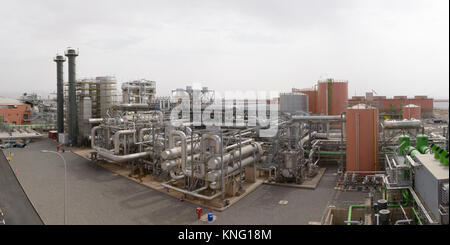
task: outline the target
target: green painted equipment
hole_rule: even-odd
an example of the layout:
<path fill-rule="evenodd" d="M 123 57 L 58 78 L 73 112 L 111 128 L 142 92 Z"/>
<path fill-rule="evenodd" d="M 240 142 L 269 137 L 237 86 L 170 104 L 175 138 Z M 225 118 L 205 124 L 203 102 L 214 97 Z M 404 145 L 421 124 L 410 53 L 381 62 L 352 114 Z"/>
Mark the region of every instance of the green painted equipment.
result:
<path fill-rule="evenodd" d="M 448 152 L 446 150 L 442 149 L 441 150 L 439 155 L 439 159 L 441 163 L 447 166 L 448 166 Z"/>
<path fill-rule="evenodd" d="M 432 151 L 435 152 L 437 150 L 438 146 L 432 143 L 431 146 Z"/>
<path fill-rule="evenodd" d="M 403 155 L 407 154 L 406 153 L 406 148 L 410 146 L 410 137 L 408 135 L 402 134 L 403 135 L 399 136 L 398 141 L 400 152 Z"/>
<path fill-rule="evenodd" d="M 428 145 L 428 136 L 423 134 L 418 134 L 416 138 L 417 143 L 416 144 L 416 149 L 418 149 L 422 154 L 426 154 L 430 152 L 430 149 Z"/>
<path fill-rule="evenodd" d="M 449 166 L 449 153 L 447 153 L 444 157 L 444 162 L 442 163 L 446 166 Z"/>
<path fill-rule="evenodd" d="M 416 148 L 412 146 L 408 146 L 405 150 L 408 155 L 409 155 L 413 158 L 417 155 L 421 154 Z"/>
<path fill-rule="evenodd" d="M 434 152 L 434 158 L 440 160 L 440 155 L 443 151 L 444 150 L 439 147 L 437 147 L 437 148 Z"/>

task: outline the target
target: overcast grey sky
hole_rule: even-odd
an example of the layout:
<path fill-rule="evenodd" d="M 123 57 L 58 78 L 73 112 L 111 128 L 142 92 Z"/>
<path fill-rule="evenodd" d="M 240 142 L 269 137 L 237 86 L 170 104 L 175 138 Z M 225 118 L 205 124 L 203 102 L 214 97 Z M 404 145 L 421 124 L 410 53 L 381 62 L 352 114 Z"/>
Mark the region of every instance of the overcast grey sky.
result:
<path fill-rule="evenodd" d="M 2 0 L 0 10 L 0 95 L 14 96 L 24 92 L 44 93 L 56 90 L 56 67 L 52 59 L 58 49 L 62 53 L 67 46 L 79 48 L 77 74 L 79 78 L 106 75 L 115 75 L 121 83 L 133 79 L 144 78 L 157 81 L 157 95 L 168 95 L 170 90 L 197 82 L 219 91 L 234 90 L 271 90 L 290 91 L 292 87 L 300 88 L 310 87 L 320 78 L 332 77 L 349 81 L 349 95 L 362 94 L 373 89 L 381 95 L 429 95 L 438 98 L 449 98 L 449 0 L 308 0 L 278 1 L 272 0 L 170 1 L 128 0 L 117 1 L 107 0 L 76 1 L 62 0 L 35 1 Z"/>

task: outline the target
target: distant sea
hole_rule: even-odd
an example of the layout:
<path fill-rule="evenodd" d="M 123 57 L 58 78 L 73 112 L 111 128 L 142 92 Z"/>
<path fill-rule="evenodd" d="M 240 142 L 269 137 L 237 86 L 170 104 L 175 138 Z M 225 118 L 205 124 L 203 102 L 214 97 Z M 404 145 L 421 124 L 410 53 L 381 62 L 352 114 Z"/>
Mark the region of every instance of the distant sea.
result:
<path fill-rule="evenodd" d="M 434 106 L 433 104 L 434 109 L 447 109 L 448 111 L 449 107 L 449 102 L 434 102 Z"/>

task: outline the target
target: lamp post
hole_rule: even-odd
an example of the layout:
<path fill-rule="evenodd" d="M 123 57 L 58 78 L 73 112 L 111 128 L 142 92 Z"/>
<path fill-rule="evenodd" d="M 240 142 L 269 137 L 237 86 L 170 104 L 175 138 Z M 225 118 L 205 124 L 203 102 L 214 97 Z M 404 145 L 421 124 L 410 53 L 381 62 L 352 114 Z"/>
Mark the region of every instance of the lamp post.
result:
<path fill-rule="evenodd" d="M 67 214 L 66 210 L 67 198 L 67 166 L 65 158 L 58 152 L 46 150 L 41 150 L 41 152 L 46 153 L 52 153 L 58 155 L 63 160 L 64 164 L 64 225 L 66 225 L 66 218 Z"/>

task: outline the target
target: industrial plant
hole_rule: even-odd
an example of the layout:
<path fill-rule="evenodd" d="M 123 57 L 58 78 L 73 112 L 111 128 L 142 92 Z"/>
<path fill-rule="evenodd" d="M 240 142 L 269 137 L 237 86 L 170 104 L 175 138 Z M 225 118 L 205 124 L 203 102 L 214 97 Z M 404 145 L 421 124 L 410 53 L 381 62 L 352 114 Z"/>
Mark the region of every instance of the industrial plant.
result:
<path fill-rule="evenodd" d="M 314 193 L 326 171 L 331 165 L 335 177 L 333 189 L 338 193 L 353 193 L 357 200 L 334 199 L 327 203 L 318 225 L 423 225 L 448 224 L 449 204 L 449 182 L 448 112 L 443 120 L 437 121 L 433 108 L 433 98 L 422 95 L 409 98 L 405 96 L 375 96 L 373 91 L 363 96 L 348 97 L 349 81 L 330 78 L 312 82 L 308 88 L 294 88 L 289 92 L 280 92 L 276 98 L 221 98 L 216 91 L 207 87 L 196 88 L 189 85 L 185 88 L 174 88 L 169 97 L 158 96 L 157 81 L 142 79 L 123 82 L 120 88 L 115 76 L 102 76 L 78 79 L 76 67 L 79 50 L 68 47 L 64 55 L 57 54 L 53 59 L 56 64 L 56 100 L 47 102 L 33 94 L 24 94 L 20 100 L 0 99 L 0 115 L 2 120 L 0 138 L 5 155 L 11 162 L 14 157 L 9 149 L 23 142 L 32 145 L 45 137 L 57 145 L 57 152 L 68 150 L 94 165 L 154 190 L 207 210 L 214 210 L 218 216 L 227 216 L 227 210 L 243 200 L 262 185 L 274 185 L 283 188 L 306 189 Z M 305 207 L 299 206 L 297 212 L 308 212 Z M 67 61 L 68 82 L 64 81 Z M 15 154 L 21 154 L 17 148 Z"/>
<path fill-rule="evenodd" d="M 449 206 L 449 176 L 448 113 L 438 120 L 433 109 L 434 99 L 423 95 L 411 97 L 403 96 L 374 96 L 374 91 L 349 98 L 348 89 L 349 81 L 329 78 L 310 83 L 310 87 L 281 92 L 274 98 L 221 98 L 215 90 L 205 87 L 173 88 L 169 97 L 158 96 L 157 82 L 146 78 L 118 83 L 116 76 L 98 76 L 94 78 L 77 78 L 76 59 L 80 54 L 77 48 L 67 48 L 64 55 L 57 54 L 53 60 L 56 65 L 55 87 L 57 92 L 55 100 L 45 100 L 34 94 L 25 94 L 18 100 L 2 98 L 0 102 L 1 129 L 0 138 L 5 155 L 11 163 L 14 158 L 11 149 L 32 145 L 46 138 L 57 146 L 56 153 L 70 151 L 91 164 L 146 187 L 198 207 L 197 212 L 202 208 L 223 216 L 227 216 L 227 210 L 243 200 L 262 185 L 308 190 L 313 194 L 329 167 L 332 171 L 334 193 L 352 193 L 354 200 L 333 199 L 328 202 L 321 217 L 313 224 L 328 225 L 424 225 L 448 224 Z M 298 212 L 309 212 L 306 207 L 297 206 Z M 65 82 L 66 60 L 68 78 Z M 21 149 L 15 149 L 14 154 L 19 155 Z"/>

